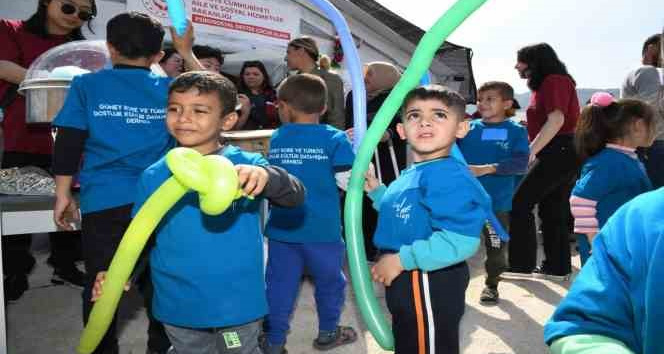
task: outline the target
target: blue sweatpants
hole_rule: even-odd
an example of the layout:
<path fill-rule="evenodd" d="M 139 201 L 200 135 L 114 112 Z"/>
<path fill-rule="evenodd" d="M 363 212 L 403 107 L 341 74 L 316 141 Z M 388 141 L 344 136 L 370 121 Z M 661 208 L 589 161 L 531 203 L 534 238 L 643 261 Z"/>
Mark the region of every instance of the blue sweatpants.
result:
<path fill-rule="evenodd" d="M 345 298 L 346 279 L 342 271 L 345 249 L 344 242 L 324 243 L 287 243 L 273 240 L 269 240 L 268 253 L 268 261 L 266 273 L 267 295 L 269 311 L 265 325 L 267 339 L 270 345 L 280 345 L 285 344 L 291 316 L 295 308 L 295 304 L 297 299 L 302 275 L 305 268 L 313 280 L 315 288 L 315 298 L 319 322 L 319 331 L 334 331 L 338 324 Z"/>

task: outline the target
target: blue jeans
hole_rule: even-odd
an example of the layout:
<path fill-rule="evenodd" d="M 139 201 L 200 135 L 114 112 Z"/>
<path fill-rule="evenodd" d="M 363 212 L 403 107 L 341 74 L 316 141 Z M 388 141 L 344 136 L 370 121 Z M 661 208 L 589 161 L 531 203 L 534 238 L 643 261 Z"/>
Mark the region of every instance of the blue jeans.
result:
<path fill-rule="evenodd" d="M 269 310 L 265 327 L 267 340 L 270 345 L 281 345 L 286 343 L 286 335 L 289 329 L 289 321 L 297 300 L 302 275 L 305 267 L 313 280 L 315 288 L 315 297 L 319 323 L 319 331 L 331 331 L 336 330 L 344 302 L 346 280 L 342 270 L 345 253 L 345 246 L 343 242 L 319 243 L 288 243 L 270 240 L 268 248 L 268 261 L 266 273 L 267 295 Z"/>
<path fill-rule="evenodd" d="M 164 324 L 167 333 L 176 354 L 262 354 L 259 344 L 259 336 L 261 332 L 261 321 L 255 321 L 243 325 L 220 328 L 196 329 L 180 327 Z"/>

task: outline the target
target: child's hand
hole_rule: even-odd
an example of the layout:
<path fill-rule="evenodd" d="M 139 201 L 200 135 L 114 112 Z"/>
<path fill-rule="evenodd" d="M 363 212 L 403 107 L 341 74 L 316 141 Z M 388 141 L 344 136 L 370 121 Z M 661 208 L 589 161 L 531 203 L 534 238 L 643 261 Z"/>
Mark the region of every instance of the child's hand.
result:
<path fill-rule="evenodd" d="M 185 33 L 181 36 L 178 35 L 174 27 L 169 27 L 171 34 L 173 46 L 180 55 L 189 53 L 192 50 L 193 44 L 195 40 L 193 28 L 191 21 L 187 20 L 187 27 Z"/>
<path fill-rule="evenodd" d="M 245 195 L 254 197 L 262 193 L 268 181 L 269 177 L 267 170 L 259 166 L 247 165 L 236 165 L 235 168 L 238 175 L 239 185 Z"/>
<path fill-rule="evenodd" d="M 353 128 L 348 128 L 350 129 L 345 130 L 345 132 L 348 137 L 349 141 L 353 142 Z"/>
<path fill-rule="evenodd" d="M 94 302 L 96 301 L 102 296 L 103 292 L 103 284 L 105 280 L 106 276 L 106 272 L 102 271 L 97 274 L 94 285 L 92 290 L 92 294 L 91 301 Z M 127 291 L 130 289 L 130 282 L 127 282 L 124 287 L 124 290 Z"/>
<path fill-rule="evenodd" d="M 57 194 L 54 209 L 54 221 L 59 228 L 69 231 L 74 229 L 70 223 L 79 221 L 80 219 L 79 211 L 75 201 L 69 192 L 65 193 Z"/>
<path fill-rule="evenodd" d="M 186 33 L 182 36 L 178 36 L 175 29 L 173 27 L 169 27 L 174 47 L 178 53 L 183 58 L 185 65 L 185 71 L 189 70 L 204 71 L 205 69 L 195 56 L 192 49 L 195 39 L 193 27 L 192 23 L 188 19 Z"/>
<path fill-rule="evenodd" d="M 365 174 L 365 179 L 364 188 L 365 192 L 369 192 L 373 190 L 378 187 L 380 183 L 376 176 L 375 168 L 372 162 L 370 164 Z"/>
<path fill-rule="evenodd" d="M 398 276 L 404 271 L 404 269 L 401 263 L 400 258 L 398 254 L 388 254 L 381 257 L 377 263 L 372 267 L 371 271 L 373 279 L 378 282 L 382 283 L 386 286 L 390 286 L 393 280 Z"/>

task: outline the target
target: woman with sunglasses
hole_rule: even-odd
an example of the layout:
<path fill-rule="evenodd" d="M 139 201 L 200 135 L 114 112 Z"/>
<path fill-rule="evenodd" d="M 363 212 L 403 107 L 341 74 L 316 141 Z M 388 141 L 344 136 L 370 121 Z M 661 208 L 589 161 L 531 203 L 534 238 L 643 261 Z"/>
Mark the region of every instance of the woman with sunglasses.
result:
<path fill-rule="evenodd" d="M 67 42 L 84 39 L 80 28 L 97 14 L 94 0 L 39 0 L 37 11 L 27 20 L 0 19 L 0 89 L 0 108 L 4 113 L 2 128 L 4 132 L 4 152 L 2 158 L 2 168 L 19 167 L 30 165 L 50 170 L 53 141 L 49 125 L 26 125 L 26 105 L 24 97 L 16 93 L 17 86 L 25 77 L 26 72 L 32 62 L 49 49 Z M 28 287 L 27 275 L 33 267 L 35 260 L 30 253 L 30 235 L 2 239 L 2 246 L 5 275 L 5 300 L 17 300 Z M 65 283 L 79 287 L 83 285 L 83 273 L 75 267 L 74 262 L 80 256 L 76 254 L 76 250 L 80 250 L 80 234 L 75 233 L 55 234 L 51 233 L 50 237 L 51 247 L 51 256 L 48 261 L 54 268 L 52 282 L 58 284 Z"/>
<path fill-rule="evenodd" d="M 238 87 L 239 93 L 245 95 L 250 102 L 250 111 L 248 115 L 243 114 L 237 124 L 235 129 L 242 130 L 269 129 L 277 129 L 281 124 L 276 109 L 276 92 L 272 86 L 270 78 L 264 65 L 261 61 L 245 61 L 241 69 Z"/>

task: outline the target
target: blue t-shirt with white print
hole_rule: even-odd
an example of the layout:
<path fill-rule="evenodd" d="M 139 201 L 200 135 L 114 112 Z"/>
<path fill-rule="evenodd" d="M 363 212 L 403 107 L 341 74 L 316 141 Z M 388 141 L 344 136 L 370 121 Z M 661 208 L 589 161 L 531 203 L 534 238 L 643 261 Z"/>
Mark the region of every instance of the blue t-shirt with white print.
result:
<path fill-rule="evenodd" d="M 260 231 L 261 197 L 253 200 L 244 197 L 237 200 L 222 214 L 214 216 L 203 214 L 199 206 L 199 195 L 192 190 L 176 203 L 160 221 L 155 231 L 155 244 L 150 253 L 150 264 L 152 281 L 154 285 L 153 310 L 154 316 L 162 322 L 180 327 L 195 328 L 227 327 L 241 325 L 263 317 L 267 312 L 263 266 L 263 237 Z M 143 172 L 138 184 L 134 209 L 134 215 L 154 191 L 173 175 L 166 165 L 166 158 L 162 158 Z M 267 161 L 259 154 L 245 152 L 229 144 L 219 154 L 227 158 L 234 164 L 266 165 Z"/>
<path fill-rule="evenodd" d="M 167 131 L 165 123 L 165 110 L 167 105 L 169 78 L 157 76 L 147 69 L 105 69 L 98 72 L 79 76 L 73 79 L 63 107 L 53 122 L 53 126 L 73 128 L 86 131 L 87 137 L 84 147 L 84 158 L 80 176 L 81 192 L 80 196 L 81 210 L 84 214 L 133 203 L 136 183 L 143 170 L 159 159 L 174 145 L 174 141 Z"/>
<path fill-rule="evenodd" d="M 305 201 L 300 207 L 291 208 L 272 207 L 266 230 L 266 236 L 277 241 L 299 243 L 326 242 L 339 242 L 341 238 L 340 207 L 340 197 L 335 178 L 335 172 L 350 170 L 354 157 L 351 145 L 345 133 L 331 126 L 322 124 L 299 124 L 291 123 L 282 126 L 273 133 L 270 144 L 269 160 L 270 164 L 281 167 L 301 180 L 306 189 Z"/>
<path fill-rule="evenodd" d="M 458 140 L 458 145 L 464 157 L 469 165 L 499 164 L 510 159 L 516 155 L 529 155 L 529 143 L 526 129 L 518 123 L 508 119 L 499 123 L 487 123 L 479 119 L 471 122 L 468 134 L 462 139 Z M 480 182 L 492 199 L 493 210 L 499 212 L 506 212 L 512 210 L 512 200 L 516 182 L 516 175 L 490 174 L 478 177 Z"/>
<path fill-rule="evenodd" d="M 450 156 L 430 161 L 418 163 L 403 171 L 401 175 L 389 185 L 383 195 L 376 202 L 379 213 L 378 223 L 374 238 L 374 243 L 378 249 L 397 252 L 404 251 L 403 247 L 412 245 L 418 241 L 430 239 L 437 231 L 445 233 L 440 240 L 445 243 L 473 244 L 468 248 L 469 254 L 449 256 L 455 259 L 462 260 L 470 256 L 479 243 L 480 232 L 488 217 L 485 210 L 490 210 L 490 198 L 465 165 Z M 427 267 L 426 260 L 420 260 L 416 265 L 411 258 L 418 262 L 418 249 L 414 248 L 406 254 L 399 253 L 407 270 L 415 266 L 423 269 Z M 451 250 L 455 248 L 444 245 L 440 249 Z M 438 254 L 436 257 L 443 259 L 447 256 Z"/>

